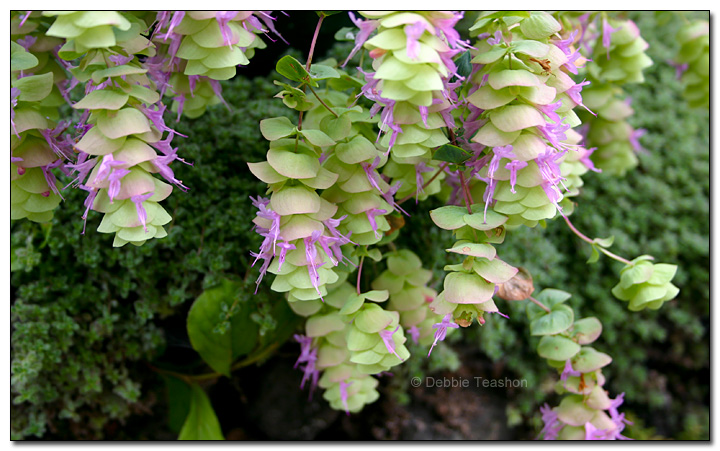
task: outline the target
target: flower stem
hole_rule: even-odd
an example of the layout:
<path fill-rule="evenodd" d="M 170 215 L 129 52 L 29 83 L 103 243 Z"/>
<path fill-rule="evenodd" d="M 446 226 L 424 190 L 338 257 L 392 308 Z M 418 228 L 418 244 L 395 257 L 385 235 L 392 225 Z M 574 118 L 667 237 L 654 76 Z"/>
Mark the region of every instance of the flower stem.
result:
<path fill-rule="evenodd" d="M 309 71 L 310 69 L 312 59 L 317 39 L 321 25 L 325 17 L 324 15 L 321 15 L 318 21 L 310 47 L 308 59 L 306 63 L 306 70 Z"/>
<path fill-rule="evenodd" d="M 468 211 L 468 214 L 472 214 L 471 206 L 473 202 L 472 203 L 472 198 L 468 188 L 466 182 L 464 175 L 464 171 L 460 170 L 459 175 L 461 185 L 461 189 L 462 189 L 466 207 Z"/>
<path fill-rule="evenodd" d="M 364 261 L 364 257 L 365 256 L 361 257 L 360 262 L 358 266 L 358 273 L 356 285 L 356 290 L 358 295 L 361 294 L 360 281 L 361 283 L 361 275 Z"/>
<path fill-rule="evenodd" d="M 549 308 L 542 303 L 531 296 L 529 296 L 528 299 L 534 303 L 547 312 L 550 313 L 551 311 Z"/>
<path fill-rule="evenodd" d="M 314 51 L 316 43 L 320 28 L 325 16 L 321 15 L 317 24 L 313 38 L 311 44 L 308 57 L 306 64 L 306 71 L 309 72 Z M 298 130 L 302 130 L 303 111 L 300 111 L 298 121 Z M 304 94 L 305 91 L 305 87 L 309 85 L 303 83 L 302 90 Z M 296 144 L 296 151 L 297 149 L 297 142 Z"/>
<path fill-rule="evenodd" d="M 571 230 L 581 239 L 586 242 L 592 245 L 597 244 L 591 239 L 578 230 L 571 222 L 567 216 L 563 215 L 564 220 L 568 225 Z M 633 263 L 628 260 L 611 252 L 603 247 L 598 245 L 596 248 L 601 252 L 611 258 L 623 263 L 627 265 L 631 265 Z"/>
<path fill-rule="evenodd" d="M 156 367 L 148 362 L 147 364 L 152 370 L 156 372 L 173 376 L 180 379 L 189 384 L 200 381 L 215 379 L 224 375 L 218 372 L 208 373 L 197 375 L 190 375 L 177 372 Z M 231 372 L 250 365 L 268 357 L 277 350 L 277 349 L 282 343 L 276 342 L 263 349 L 259 352 L 253 354 L 231 366 L 230 370 Z"/>
<path fill-rule="evenodd" d="M 449 162 L 446 162 L 441 165 L 433 176 L 426 182 L 422 185 L 421 190 L 422 191 L 437 178 L 444 170 L 449 164 Z M 411 193 L 407 196 L 398 202 L 398 206 L 399 205 L 405 202 L 410 199 L 415 195 Z"/>
<path fill-rule="evenodd" d="M 308 83 L 308 87 L 315 96 L 322 106 L 324 107 L 332 114 L 337 118 L 339 118 L 339 116 L 323 101 L 312 87 Z"/>

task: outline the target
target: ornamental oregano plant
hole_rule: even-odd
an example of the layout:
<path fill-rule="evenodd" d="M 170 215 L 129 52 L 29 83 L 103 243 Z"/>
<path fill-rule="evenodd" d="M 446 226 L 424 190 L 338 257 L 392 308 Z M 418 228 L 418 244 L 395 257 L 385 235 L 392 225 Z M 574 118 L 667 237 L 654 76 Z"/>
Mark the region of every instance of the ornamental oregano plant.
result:
<path fill-rule="evenodd" d="M 528 334 L 538 338 L 537 354 L 560 374 L 555 390 L 564 397 L 556 407 L 542 406 L 542 439 L 624 439 L 623 394 L 608 394 L 602 370 L 613 359 L 602 351 L 602 325 L 596 317 L 580 318 L 567 302 L 571 294 L 552 287 L 537 290 L 522 261 L 503 261 L 502 243 L 521 227 L 546 227 L 556 218 L 590 246 L 590 264 L 603 254 L 625 265 L 609 295 L 627 303 L 628 310 L 658 309 L 680 292 L 672 282 L 677 268 L 644 255 L 631 260 L 609 251 L 614 238 L 588 238 L 569 221 L 582 193 L 583 178 L 624 175 L 638 165 L 639 131 L 626 121 L 633 114 L 626 88 L 644 80 L 642 71 L 652 64 L 637 26 L 617 12 L 483 11 L 468 23 L 458 11 L 364 11 L 348 13 L 355 27 L 336 35 L 355 44 L 343 60 L 318 60 L 314 54 L 322 22 L 337 11 L 320 11 L 306 62 L 287 54 L 277 61 L 276 101 L 286 107 L 287 115 L 263 118 L 258 125 L 268 147 L 264 160 L 247 162 L 248 170 L 268 188 L 249 200 L 256 211 L 253 224 L 263 243 L 250 253 L 257 272 L 256 290 L 281 292 L 286 300 L 268 310 L 288 309 L 302 320 L 286 322 L 282 338 L 255 345 L 255 324 L 237 319 L 237 283 L 227 280 L 203 293 L 188 315 L 189 341 L 218 376 L 268 357 L 290 334 L 300 347 L 296 367 L 303 373 L 301 388 L 322 396 L 333 409 L 353 414 L 379 399 L 378 379 L 411 358 L 410 350 L 427 349 L 428 357 L 449 332 L 504 319 L 508 302 L 527 302 Z M 223 102 L 220 81 L 232 78 L 269 39 L 285 41 L 275 29 L 271 11 L 30 11 L 12 13 L 11 31 L 11 220 L 50 221 L 66 187 L 86 190 L 84 222 L 99 217 L 98 232 L 113 234 L 112 246 L 142 245 L 151 239 L 163 239 L 173 219 L 162 203 L 175 189 L 189 190 L 169 166 L 176 160 L 184 163 L 181 136 L 164 121 L 200 117 L 209 107 Z M 414 221 L 401 204 L 432 198 L 446 204 L 431 211 L 415 208 L 416 215 L 427 214 L 451 241 L 435 243 L 453 257 L 442 281 L 437 280 L 413 249 L 401 248 L 394 240 Z M 677 38 L 682 46 L 676 59 L 690 105 L 701 106 L 708 100 L 709 48 L 707 23 L 693 22 L 682 28 Z M 179 436 L 185 439 L 224 438 L 204 389 L 192 382 L 190 411 Z M 252 327 L 253 342 L 238 339 Z"/>

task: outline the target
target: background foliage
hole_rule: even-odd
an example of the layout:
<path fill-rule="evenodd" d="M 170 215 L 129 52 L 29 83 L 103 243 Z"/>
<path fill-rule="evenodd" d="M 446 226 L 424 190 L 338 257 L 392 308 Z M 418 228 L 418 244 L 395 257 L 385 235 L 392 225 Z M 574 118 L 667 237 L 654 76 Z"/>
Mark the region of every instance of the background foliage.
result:
<path fill-rule="evenodd" d="M 277 43 L 258 55 L 271 61 L 255 60 L 244 74 L 222 85 L 232 112 L 217 106 L 197 120 L 182 120 L 176 129 L 190 137 L 179 141 L 181 155 L 195 166 L 174 165 L 176 176 L 192 189 L 186 194 L 178 191 L 165 202 L 174 220 L 168 228 L 168 237 L 138 247 L 112 248 L 109 237 L 93 232 L 101 218 L 90 215 L 87 234 L 82 236 L 83 191 L 65 190 L 65 201 L 48 226 L 22 221 L 12 224 L 11 242 L 12 354 L 12 437 L 54 439 L 87 438 L 139 439 L 176 438 L 184 419 L 173 419 L 170 400 L 193 395 L 166 370 L 189 374 L 211 372 L 192 348 L 184 325 L 193 299 L 226 276 L 244 287 L 234 306 L 256 325 L 258 348 L 285 341 L 296 327 L 291 313 L 275 307 L 286 303 L 263 285 L 253 296 L 255 275 L 248 250 L 256 249 L 261 241 L 250 228 L 254 212 L 247 197 L 262 194 L 263 185 L 246 170 L 245 162 L 262 160 L 267 148 L 257 125 L 262 118 L 289 114 L 279 99 L 271 99 L 277 90 L 270 69 L 285 44 Z M 631 257 L 649 252 L 664 262 L 680 265 L 676 279 L 681 296 L 658 311 L 631 313 L 609 293 L 621 268 L 606 258 L 591 266 L 585 264 L 590 249 L 558 221 L 545 228 L 515 230 L 498 250 L 509 264 L 525 266 L 533 275 L 537 289 L 553 286 L 575 294 L 570 301 L 582 316 L 598 316 L 605 328 L 597 347 L 615 358 L 606 371 L 611 393 L 623 392 L 635 424 L 627 432 L 631 437 L 708 438 L 709 426 L 709 112 L 688 109 L 672 67 L 664 62 L 676 52 L 674 34 L 682 20 L 666 14 L 632 13 L 650 47 L 648 53 L 657 64 L 646 72 L 646 83 L 628 89 L 636 112 L 630 124 L 649 130 L 641 142 L 648 152 L 640 155 L 640 167 L 623 178 L 589 174 L 573 220 L 588 236 L 615 236 L 614 252 Z M 527 379 L 530 389 L 503 392 L 493 401 L 504 415 L 494 416 L 493 421 L 513 427 L 513 437 L 533 438 L 539 402 L 552 402 L 553 371 L 535 356 L 536 340 L 528 336 L 523 304 L 505 303 L 499 307 L 512 319 L 491 318 L 483 327 L 470 328 L 448 338 L 464 368 Z M 409 365 L 382 383 L 393 396 L 352 418 L 356 425 L 388 422 L 394 406 L 415 402 L 407 383 L 411 374 L 430 374 L 440 366 L 449 375 L 459 368 L 456 354 L 440 347 L 431 360 Z M 436 272 L 436 284 L 441 282 L 447 255 L 438 243 L 451 241 L 423 212 L 435 206 L 429 200 L 411 212 L 398 244 L 410 247 Z M 220 379 L 210 392 L 213 404 L 233 390 L 242 392 L 243 382 Z M 356 437 L 346 422 L 328 418 L 325 435 L 332 438 Z M 275 373 L 272 361 L 263 366 L 240 370 L 246 382 Z M 338 17 L 338 25 L 326 23 L 318 54 L 326 53 L 335 30 L 346 23 Z M 310 41 L 295 34 L 291 20 L 277 27 L 299 47 Z M 216 406 L 220 424 L 226 434 L 238 415 Z M 298 352 L 296 343 L 285 343 L 278 358 Z M 347 53 L 347 43 L 327 53 L 338 58 Z M 260 427 L 250 438 L 274 438 Z"/>

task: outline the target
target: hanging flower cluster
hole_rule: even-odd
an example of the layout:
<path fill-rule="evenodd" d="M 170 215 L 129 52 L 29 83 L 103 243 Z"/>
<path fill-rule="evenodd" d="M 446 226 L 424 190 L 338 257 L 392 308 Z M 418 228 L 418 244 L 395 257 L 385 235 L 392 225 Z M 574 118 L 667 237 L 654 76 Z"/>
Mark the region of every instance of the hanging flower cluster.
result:
<path fill-rule="evenodd" d="M 402 197 L 413 195 L 421 200 L 440 191 L 443 173 L 426 186 L 438 166 L 432 160 L 432 149 L 449 142 L 442 130 L 443 127 L 455 128 L 452 112 L 457 97 L 453 90 L 460 84 L 452 82 L 452 78 L 457 76 L 457 68 L 452 59 L 468 44 L 462 42 L 453 27 L 463 15 L 458 13 L 442 11 L 401 12 L 397 11 L 382 12 L 361 11 L 369 20 L 356 22 L 361 29 L 371 31 L 377 28 L 377 34 L 363 44 L 373 59 L 374 72 L 364 74 L 367 83 L 363 88 L 363 95 L 376 103 L 372 112 L 380 111 L 381 132 L 386 133 L 381 143 L 390 150 L 390 159 L 383 173 L 392 179 L 391 184 L 401 183 L 397 196 Z M 356 41 L 356 51 L 368 36 L 368 32 L 358 34 Z"/>
<path fill-rule="evenodd" d="M 98 231 L 115 234 L 114 246 L 130 243 L 140 245 L 152 238 L 166 236 L 163 226 L 172 219 L 159 203 L 170 194 L 174 185 L 186 190 L 169 165 L 179 158 L 171 140 L 177 133 L 164 123 L 165 106 L 161 100 L 162 94 L 173 93 L 175 112 L 196 118 L 210 105 L 223 101 L 217 79 L 234 72 L 236 64 L 247 64 L 246 55 L 265 45 L 257 34 L 275 30 L 268 11 L 232 12 L 213 12 L 212 21 L 206 12 L 191 12 L 183 23 L 184 12 L 162 12 L 72 11 L 17 12 L 12 19 L 12 62 L 13 82 L 11 91 L 12 219 L 28 218 L 38 222 L 49 221 L 61 198 L 60 186 L 53 168 L 75 178 L 70 184 L 88 191 L 84 221 L 91 209 L 105 214 Z M 71 107 L 83 114 L 73 128 L 65 121 L 58 122 L 58 106 L 70 103 L 70 93 L 77 85 L 84 85 L 85 96 Z M 202 75 L 187 75 L 188 65 L 193 69 L 207 68 Z M 159 174 L 167 183 L 152 175 Z"/>
<path fill-rule="evenodd" d="M 609 83 L 605 84 L 600 83 L 587 90 L 585 94 L 585 99 L 587 106 L 597 113 L 597 118 L 589 118 L 587 123 L 586 144 L 595 149 L 591 159 L 600 170 L 609 174 L 621 176 L 638 165 L 637 154 L 643 150 L 638 140 L 646 131 L 642 129 L 635 130 L 626 120 L 635 113 L 631 105 L 631 98 L 619 87 Z"/>
<path fill-rule="evenodd" d="M 558 213 L 569 214 L 572 207 L 567 197 L 575 195 L 581 182 L 578 176 L 593 167 L 588 158 L 590 151 L 578 145 L 582 137 L 571 129 L 581 123 L 572 108 L 584 107 L 581 91 L 588 82 L 575 83 L 567 72 L 576 73 L 581 60 L 570 46 L 570 41 L 556 38 L 561 29 L 560 23 L 549 14 L 540 12 L 524 17 L 509 16 L 503 19 L 481 16 L 471 29 L 480 38 L 475 45 L 471 93 L 467 98 L 471 114 L 465 126 L 478 131 L 470 140 L 483 146 L 486 150 L 467 163 L 480 181 L 471 190 L 473 197 L 484 200 L 486 212 L 491 204 L 494 210 L 508 217 L 507 226 L 525 225 L 533 227 L 540 221 L 552 218 Z"/>
<path fill-rule="evenodd" d="M 638 165 L 637 154 L 644 150 L 641 146 L 639 140 L 646 132 L 642 129 L 635 130 L 626 120 L 634 113 L 630 105 L 632 99 L 622 90 L 623 85 L 644 82 L 643 70 L 652 65 L 652 60 L 645 54 L 649 44 L 640 36 L 639 28 L 630 20 L 621 20 L 610 17 L 607 13 L 603 13 L 590 24 L 591 33 L 595 32 L 596 39 L 587 45 L 593 45 L 592 62 L 587 64 L 587 72 L 592 84 L 584 94 L 586 106 L 596 114 L 580 113 L 586 127 L 586 145 L 595 149 L 591 159 L 599 169 L 609 174 L 621 176 Z"/>
<path fill-rule="evenodd" d="M 710 97 L 709 87 L 710 63 L 710 45 L 709 22 L 699 20 L 690 23 L 682 27 L 678 33 L 676 38 L 681 47 L 674 58 L 682 81 L 685 85 L 684 96 L 688 101 L 691 107 L 697 107 L 708 108 Z"/>
<path fill-rule="evenodd" d="M 270 289 L 285 294 L 291 310 L 307 319 L 296 366 L 304 372 L 301 388 L 321 386 L 330 405 L 349 414 L 378 399 L 377 377 L 408 359 L 407 338 L 432 350 L 453 329 L 486 322 L 485 312 L 501 314 L 493 298 L 527 300 L 531 334 L 542 337 L 537 352 L 561 373 L 557 391 L 567 395 L 557 408 L 543 407 L 543 438 L 596 439 L 621 438 L 626 421 L 618 409 L 623 397 L 608 398 L 601 369 L 612 359 L 590 347 L 602 329 L 597 318 L 575 319 L 564 291 L 545 289 L 534 298 L 530 275 L 498 258 L 496 249 L 508 231 L 524 225 L 533 227 L 559 215 L 593 250 L 592 262 L 602 253 L 626 264 L 613 295 L 629 303 L 629 310 L 655 309 L 678 294 L 674 265 L 649 263 L 649 255 L 629 261 L 608 251 L 613 239 L 589 239 L 568 220 L 587 171 L 623 172 L 636 163 L 639 134 L 624 121 L 633 112 L 619 84 L 642 81 L 642 70 L 652 63 L 645 53 L 647 45 L 632 22 L 602 16 L 519 11 L 481 13 L 469 31 L 477 39 L 471 48 L 454 27 L 464 14 L 451 11 L 363 11 L 364 20 L 350 16 L 359 29 L 351 55 L 362 49 L 372 58 L 372 70 L 360 67 L 354 76 L 342 70 L 335 60 L 302 64 L 290 55 L 279 59 L 276 70 L 291 82 L 276 82 L 283 104 L 299 113 L 261 120 L 260 129 L 268 144 L 266 161 L 247 163 L 251 172 L 268 186 L 266 194 L 252 199 L 255 229 L 263 239 L 253 264 L 259 264 L 258 287 L 268 271 L 273 275 Z M 53 168 L 75 175 L 73 184 L 88 192 L 84 220 L 91 209 L 105 214 L 97 231 L 115 234 L 114 246 L 135 245 L 167 235 L 163 227 L 173 219 L 160 204 L 176 187 L 186 190 L 169 165 L 179 158 L 171 140 L 178 134 L 164 123 L 163 95 L 171 98 L 175 116 L 198 117 L 211 105 L 223 102 L 219 81 L 229 79 L 264 44 L 259 35 L 275 31 L 268 11 L 171 11 L 130 13 L 111 11 L 54 11 L 14 16 L 11 23 L 11 218 L 47 222 L 61 199 Z M 440 294 L 430 287 L 432 274 L 412 251 L 394 247 L 403 201 L 433 196 L 449 199 L 448 205 L 429 212 L 439 228 L 452 231 L 456 241 L 446 252 L 463 256 L 459 264 L 448 265 Z M 687 97 L 699 105 L 707 87 L 707 24 L 681 30 L 678 62 L 686 64 Z M 84 97 L 72 106 L 81 117 L 72 140 L 57 112 L 75 86 L 84 86 Z M 386 259 L 387 270 L 363 279 L 364 263 Z M 577 111 L 591 122 L 585 140 L 599 150 L 584 148 Z M 594 41 L 592 64 L 579 53 Z M 586 63 L 589 80 L 574 80 Z M 575 22 L 580 29 L 562 28 Z M 371 279 L 371 291 L 362 288 Z"/>
<path fill-rule="evenodd" d="M 654 264 L 650 262 L 654 257 L 645 255 L 635 259 L 626 265 L 620 273 L 620 282 L 612 289 L 612 293 L 620 300 L 629 301 L 628 309 L 632 311 L 638 311 L 647 308 L 655 310 L 660 308 L 666 302 L 676 297 L 680 290 L 671 282 L 677 271 L 677 266 L 668 264 Z"/>
<path fill-rule="evenodd" d="M 175 133 L 164 124 L 163 117 L 164 108 L 152 82 L 136 56 L 151 56 L 155 53 L 152 44 L 139 33 L 148 27 L 137 17 L 114 12 L 79 12 L 59 15 L 46 34 L 67 39 L 59 54 L 62 59 L 69 60 L 82 56 L 81 62 L 70 70 L 81 83 L 85 83 L 85 97 L 72 107 L 85 113 L 79 126 L 80 134 L 75 147 L 79 152 L 76 163 L 69 165 L 77 174 L 76 183 L 89 193 L 84 220 L 91 209 L 105 214 L 97 231 L 115 234 L 114 246 L 122 246 L 128 243 L 138 246 L 153 238 L 160 238 L 168 235 L 162 226 L 171 221 L 171 217 L 159 203 L 172 193 L 172 186 L 154 177 L 152 173 L 158 173 L 171 183 L 183 186 L 168 166 L 177 156 L 170 143 Z M 48 16 L 55 16 L 54 12 L 44 12 Z M 80 35 L 76 30 L 84 30 Z M 104 40 L 97 36 L 107 36 Z"/>
<path fill-rule="evenodd" d="M 575 320 L 573 309 L 564 303 L 572 296 L 568 293 L 554 289 L 545 289 L 538 294 L 536 301 L 544 306 L 545 311 L 536 304 L 528 304 L 527 311 L 532 336 L 542 336 L 537 349 L 538 354 L 561 374 L 555 388 L 557 393 L 566 395 L 557 407 L 551 408 L 546 404 L 541 409 L 544 426 L 540 435 L 545 440 L 604 440 L 627 439 L 621 434 L 628 422 L 618 408 L 623 403 L 623 393 L 612 400 L 603 387 L 605 380 L 601 369 L 613 361 L 607 354 L 600 352 L 588 345 L 596 341 L 602 332 L 602 326 L 597 318 L 591 317 Z"/>
<path fill-rule="evenodd" d="M 51 170 L 63 164 L 69 152 L 69 146 L 60 136 L 67 123 L 56 124 L 48 116 L 48 110 L 53 108 L 54 102 L 51 95 L 56 89 L 53 84 L 54 74 L 41 66 L 37 57 L 15 42 L 11 40 L 11 140 L 10 144 L 11 158 L 11 220 L 26 218 L 35 222 L 46 222 L 52 219 L 54 210 L 61 201 L 60 184 Z M 34 36 L 28 35 L 23 39 L 17 40 L 27 44 Z"/>
<path fill-rule="evenodd" d="M 389 294 L 388 310 L 398 312 L 400 316 L 400 324 L 416 344 L 429 345 L 433 339 L 433 325 L 440 322 L 441 318 L 430 309 L 430 303 L 436 299 L 437 292 L 427 286 L 432 277 L 432 271 L 422 268 L 422 262 L 416 254 L 404 248 L 386 255 L 387 267 L 372 283 L 373 290 L 387 290 Z"/>
<path fill-rule="evenodd" d="M 444 279 L 444 289 L 429 306 L 435 314 L 443 316 L 450 315 L 459 326 L 468 327 L 475 319 L 481 325 L 485 323 L 484 313 L 500 313 L 493 300 L 496 290 L 496 285 L 506 282 L 518 273 L 518 269 L 509 265 L 497 257 L 495 249 L 492 244 L 501 244 L 505 235 L 503 224 L 507 221 L 507 217 L 498 214 L 491 210 L 484 212 L 479 204 L 471 214 L 464 207 L 448 206 L 431 211 L 431 217 L 437 226 L 446 230 L 452 230 L 458 241 L 447 252 L 466 256 L 461 264 L 445 266 L 445 270 L 450 272 Z"/>
<path fill-rule="evenodd" d="M 390 228 L 386 216 L 395 210 L 393 191 L 386 181 L 381 177 L 378 171 L 388 159 L 372 140 L 374 132 L 373 125 L 377 123 L 377 118 L 372 119 L 367 111 L 358 106 L 346 108 L 353 100 L 345 93 L 333 91 L 327 98 L 328 105 L 332 105 L 331 110 L 319 105 L 309 110 L 304 120 L 304 127 L 316 126 L 338 141 L 336 145 L 326 147 L 323 157 L 323 166 L 337 176 L 335 184 L 322 192 L 322 198 L 338 207 L 333 220 L 338 223 L 337 230 L 340 235 L 348 237 L 355 245 L 366 246 L 378 243 Z"/>
<path fill-rule="evenodd" d="M 157 20 L 152 39 L 158 49 L 158 54 L 145 63 L 161 92 L 172 96 L 171 110 L 177 114 L 178 118 L 182 115 L 192 119 L 201 116 L 208 107 L 223 102 L 219 80 L 231 79 L 236 73 L 236 66 L 243 66 L 248 64 L 256 49 L 267 47 L 258 34 L 271 32 L 276 33 L 270 11 L 160 11 L 157 15 Z"/>

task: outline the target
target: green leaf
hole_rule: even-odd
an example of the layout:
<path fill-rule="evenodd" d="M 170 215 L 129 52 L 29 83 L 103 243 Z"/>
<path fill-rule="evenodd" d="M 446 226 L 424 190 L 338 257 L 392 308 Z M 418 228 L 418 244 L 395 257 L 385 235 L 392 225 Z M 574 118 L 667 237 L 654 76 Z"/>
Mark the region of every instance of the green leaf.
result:
<path fill-rule="evenodd" d="M 340 13 L 345 11 L 341 11 L 340 10 L 336 11 L 316 11 L 316 14 L 320 17 L 326 17 Z"/>
<path fill-rule="evenodd" d="M 92 79 L 95 84 L 99 84 L 106 78 L 119 77 L 129 75 L 143 74 L 147 72 L 147 70 L 140 67 L 126 65 L 116 66 L 96 71 L 92 73 Z"/>
<path fill-rule="evenodd" d="M 335 33 L 334 38 L 337 41 L 354 41 L 355 37 L 354 33 L 355 29 L 354 27 L 342 27 Z"/>
<path fill-rule="evenodd" d="M 456 230 L 466 225 L 464 219 L 463 219 L 467 212 L 465 208 L 458 206 L 446 206 L 430 211 L 431 218 L 436 225 L 441 228 L 447 230 Z"/>
<path fill-rule="evenodd" d="M 12 86 L 18 88 L 20 92 L 18 99 L 22 101 L 35 102 L 42 100 L 50 94 L 53 86 L 53 73 L 51 72 L 39 75 L 27 76 L 12 82 Z"/>
<path fill-rule="evenodd" d="M 463 77 L 467 77 L 471 74 L 472 68 L 471 61 L 472 57 L 469 51 L 466 51 L 455 61 L 457 66 L 457 74 Z"/>
<path fill-rule="evenodd" d="M 179 434 L 188 415 L 190 408 L 192 392 L 191 387 L 183 381 L 173 376 L 162 375 L 166 385 L 168 408 L 168 426 L 174 433 Z"/>
<path fill-rule="evenodd" d="M 215 332 L 216 327 L 222 322 L 224 313 L 222 305 L 231 306 L 239 294 L 240 284 L 223 279 L 219 285 L 204 291 L 193 304 L 187 317 L 187 329 L 192 346 L 212 369 L 229 377 L 231 364 L 235 358 L 248 353 L 254 348 L 257 340 L 257 325 L 250 319 L 248 308 L 241 308 L 239 312 L 230 317 L 230 330 L 222 334 Z"/>
<path fill-rule="evenodd" d="M 556 409 L 559 419 L 565 423 L 574 426 L 583 426 L 595 416 L 596 411 L 586 406 L 582 395 L 571 395 L 564 398 Z"/>
<path fill-rule="evenodd" d="M 582 347 L 579 353 L 573 358 L 572 363 L 574 369 L 583 373 L 589 373 L 608 365 L 612 362 L 612 358 L 608 355 L 604 353 L 596 351 L 593 347 Z"/>
<path fill-rule="evenodd" d="M 574 312 L 571 308 L 563 304 L 557 304 L 552 308 L 550 313 L 546 313 L 538 318 L 534 319 L 530 324 L 531 335 L 535 336 L 542 335 L 554 335 L 562 332 L 566 330 L 572 325 L 574 318 Z"/>
<path fill-rule="evenodd" d="M 588 317 L 576 321 L 573 326 L 573 338 L 581 345 L 589 344 L 595 341 L 600 335 L 602 331 L 602 323 L 595 317 Z"/>
<path fill-rule="evenodd" d="M 586 263 L 590 264 L 594 263 L 598 261 L 600 255 L 597 249 L 595 244 L 591 244 L 591 255 L 588 259 Z"/>
<path fill-rule="evenodd" d="M 539 12 L 533 12 L 531 16 L 520 23 L 520 31 L 530 39 L 537 40 L 545 39 L 555 33 L 560 31 L 562 27 L 559 22 L 552 17 L 549 13 L 541 11 Z"/>
<path fill-rule="evenodd" d="M 433 160 L 447 162 L 456 164 L 460 164 L 466 161 L 473 156 L 472 154 L 461 148 L 450 144 L 445 144 L 435 151 L 433 156 Z"/>
<path fill-rule="evenodd" d="M 537 351 L 540 356 L 546 359 L 562 361 L 566 361 L 576 355 L 580 350 L 580 345 L 565 337 L 554 335 L 545 335 L 540 341 L 538 345 Z"/>
<path fill-rule="evenodd" d="M 466 224 L 476 230 L 485 231 L 494 229 L 504 224 L 508 219 L 507 217 L 498 213 L 491 209 L 488 209 L 486 213 L 483 210 L 485 205 L 476 204 L 470 207 L 473 212 L 471 215 L 465 214 L 463 219 Z"/>
<path fill-rule="evenodd" d="M 282 116 L 280 117 L 269 118 L 260 121 L 260 129 L 263 136 L 269 141 L 273 141 L 292 135 L 296 129 L 294 124 L 286 117 Z"/>
<path fill-rule="evenodd" d="M 307 130 L 302 130 L 300 133 L 313 145 L 319 147 L 326 147 L 334 145 L 336 143 L 332 139 L 323 132 L 319 130 L 309 129 Z"/>
<path fill-rule="evenodd" d="M 28 52 L 21 46 L 11 40 L 11 70 L 12 72 L 28 70 L 34 67 L 39 63 L 35 56 Z"/>
<path fill-rule="evenodd" d="M 320 80 L 332 78 L 340 78 L 339 72 L 330 66 L 318 64 L 312 64 L 310 67 L 310 76 L 315 80 Z"/>
<path fill-rule="evenodd" d="M 614 241 L 614 236 L 611 236 L 607 238 L 595 238 L 592 242 L 604 248 L 609 248 L 607 247 L 613 246 L 612 245 Z"/>
<path fill-rule="evenodd" d="M 97 125 L 102 133 L 109 139 L 115 139 L 134 134 L 146 133 L 151 131 L 149 122 L 146 116 L 138 110 L 132 107 L 128 107 L 105 114 L 105 110 L 101 110 L 97 121 Z"/>
<path fill-rule="evenodd" d="M 298 82 L 303 82 L 310 81 L 313 86 L 317 86 L 317 83 L 311 80 L 309 74 L 303 65 L 293 57 L 289 55 L 286 55 L 277 62 L 276 67 L 276 71 L 290 80 Z"/>
<path fill-rule="evenodd" d="M 196 384 L 191 385 L 191 399 L 189 412 L 178 437 L 179 440 L 224 440 L 220 425 L 209 399 L 203 390 Z"/>
<path fill-rule="evenodd" d="M 93 91 L 71 107 L 77 109 L 97 109 L 118 110 L 126 104 L 129 98 L 129 94 L 122 93 L 112 89 L 103 89 Z"/>

